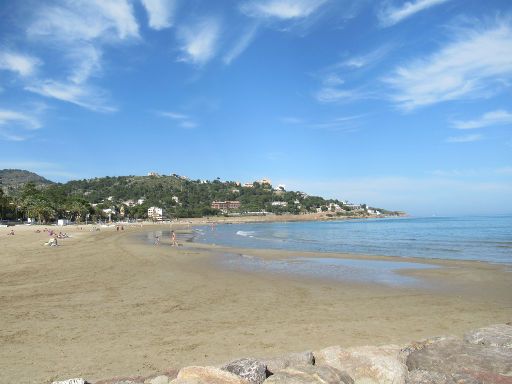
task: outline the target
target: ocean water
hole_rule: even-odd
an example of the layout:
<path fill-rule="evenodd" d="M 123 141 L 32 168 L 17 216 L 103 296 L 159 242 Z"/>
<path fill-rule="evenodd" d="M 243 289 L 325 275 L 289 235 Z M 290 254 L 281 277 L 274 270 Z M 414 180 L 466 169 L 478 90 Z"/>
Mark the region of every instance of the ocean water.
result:
<path fill-rule="evenodd" d="M 214 227 L 204 226 L 195 229 L 194 241 L 205 243 L 244 248 L 279 249 L 296 251 L 331 252 L 425 258 L 433 259 L 476 260 L 495 263 L 512 264 L 512 216 L 501 216 L 457 217 L 401 218 L 368 219 L 321 222 L 263 223 L 220 225 Z"/>

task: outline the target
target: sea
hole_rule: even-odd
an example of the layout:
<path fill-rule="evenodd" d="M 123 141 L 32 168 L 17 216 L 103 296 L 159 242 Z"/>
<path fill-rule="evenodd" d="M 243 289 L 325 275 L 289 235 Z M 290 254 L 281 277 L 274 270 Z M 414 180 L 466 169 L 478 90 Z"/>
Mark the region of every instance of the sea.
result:
<path fill-rule="evenodd" d="M 235 224 L 199 227 L 195 229 L 194 241 L 202 243 L 242 248 L 277 249 L 277 250 L 345 253 L 369 255 L 377 255 L 431 259 L 470 260 L 504 264 L 512 264 L 512 214 L 491 216 L 443 217 L 411 217 L 364 219 L 332 221 L 257 223 Z"/>

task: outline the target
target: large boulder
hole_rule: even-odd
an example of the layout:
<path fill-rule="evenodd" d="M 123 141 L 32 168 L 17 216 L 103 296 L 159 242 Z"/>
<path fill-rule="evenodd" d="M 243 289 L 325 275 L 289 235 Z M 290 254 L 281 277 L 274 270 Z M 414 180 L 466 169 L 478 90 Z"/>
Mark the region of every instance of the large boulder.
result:
<path fill-rule="evenodd" d="M 298 367 L 311 365 L 315 364 L 314 356 L 312 352 L 308 351 L 306 352 L 296 353 L 292 353 L 278 357 L 262 359 L 260 361 L 265 364 L 268 372 L 272 374 L 280 370 L 291 367 Z"/>
<path fill-rule="evenodd" d="M 490 346 L 506 348 L 512 348 L 512 326 L 505 324 L 498 324 L 474 330 L 469 332 L 464 335 L 464 341 L 473 344 L 487 345 Z"/>
<path fill-rule="evenodd" d="M 431 343 L 425 344 L 423 348 L 411 352 L 407 358 L 406 364 L 412 375 L 414 370 L 420 370 L 440 373 L 450 375 L 458 374 L 468 376 L 468 375 L 478 381 L 494 383 L 503 383 L 507 382 L 512 383 L 512 349 L 480 344 L 471 344 L 455 338 L 443 338 Z"/>
<path fill-rule="evenodd" d="M 350 376 L 346 373 L 329 366 L 318 366 L 308 365 L 310 366 L 292 367 L 278 371 L 273 375 L 268 378 L 265 382 L 265 384 L 353 384 L 354 382 Z"/>
<path fill-rule="evenodd" d="M 172 384 L 249 384 L 248 381 L 232 373 L 213 367 L 208 367 L 191 366 L 180 369 L 176 379 L 170 382 Z"/>
<path fill-rule="evenodd" d="M 344 349 L 339 346 L 330 347 L 314 353 L 315 361 L 315 365 L 325 365 L 333 367 L 346 372 L 354 379 L 354 383 L 375 384 L 404 384 L 407 376 L 407 368 L 405 364 L 405 359 L 399 346 L 393 345 L 373 347 L 370 346 L 358 347 Z"/>
<path fill-rule="evenodd" d="M 232 373 L 245 379 L 249 382 L 253 384 L 261 384 L 267 378 L 266 371 L 266 365 L 259 361 L 254 359 L 248 358 L 243 358 L 231 362 L 221 367 L 221 369 Z"/>
<path fill-rule="evenodd" d="M 55 381 L 51 384 L 88 384 L 86 380 L 82 378 L 72 378 L 74 379 L 70 379 L 59 381 Z"/>

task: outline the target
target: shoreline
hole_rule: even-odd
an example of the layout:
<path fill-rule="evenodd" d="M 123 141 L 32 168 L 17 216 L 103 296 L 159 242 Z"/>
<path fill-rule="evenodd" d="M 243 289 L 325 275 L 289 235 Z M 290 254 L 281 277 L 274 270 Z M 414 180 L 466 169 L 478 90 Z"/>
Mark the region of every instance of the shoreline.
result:
<path fill-rule="evenodd" d="M 160 247 L 139 243 L 135 236 L 170 226 L 163 225 L 126 226 L 124 231 L 116 232 L 114 227 L 93 231 L 69 227 L 61 228 L 73 237 L 60 241 L 60 247 L 46 247 L 41 244 L 49 237 L 29 226 L 17 228 L 15 236 L 6 236 L 7 229 L 0 229 L 0 341 L 4 347 L 0 351 L 0 382 L 44 383 L 64 377 L 86 377 L 93 381 L 108 377 L 151 374 L 191 364 L 214 365 L 243 356 L 267 357 L 339 344 L 345 347 L 394 343 L 401 344 L 435 335 L 452 334 L 461 335 L 467 330 L 495 323 L 506 323 L 512 320 L 512 279 L 504 267 L 478 262 L 442 262 L 445 268 L 407 272 L 420 275 L 442 289 L 398 288 L 366 283 L 336 282 L 266 273 L 227 270 L 215 265 L 211 252 L 228 252 L 226 248 L 187 243 L 182 247 L 171 247 L 167 238 Z M 290 256 L 287 252 L 271 250 L 239 250 L 271 260 Z M 179 230 L 187 230 L 190 223 L 181 223 Z M 438 264 L 438 260 L 425 261 Z M 404 260 L 397 256 L 393 261 Z"/>

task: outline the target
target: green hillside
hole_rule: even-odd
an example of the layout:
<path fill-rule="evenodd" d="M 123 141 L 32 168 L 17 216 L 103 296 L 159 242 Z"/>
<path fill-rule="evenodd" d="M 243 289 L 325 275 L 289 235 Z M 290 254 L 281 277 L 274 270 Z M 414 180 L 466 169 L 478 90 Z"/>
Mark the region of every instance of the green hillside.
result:
<path fill-rule="evenodd" d="M 113 219 L 146 219 L 148 215 L 148 208 L 154 206 L 162 208 L 164 218 L 197 217 L 218 215 L 277 214 L 303 214 L 322 211 L 333 216 L 363 216 L 369 213 L 367 206 L 355 207 L 338 200 L 329 200 L 316 196 L 310 196 L 303 192 L 287 191 L 281 188 L 273 188 L 270 184 L 256 182 L 250 186 L 241 186 L 238 182 L 216 180 L 210 181 L 192 180 L 176 175 L 170 176 L 130 176 L 108 177 L 70 181 L 64 184 L 52 184 L 48 181 L 36 183 L 29 182 L 2 195 L 0 201 L 2 218 L 14 219 L 24 217 L 34 217 L 42 222 L 65 218 L 76 221 L 93 220 L 103 220 L 109 217 Z M 239 201 L 239 208 L 226 210 L 212 209 L 212 201 Z M 392 213 L 378 208 L 373 214 Z"/>

